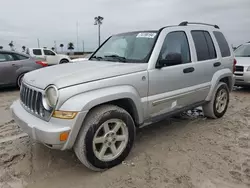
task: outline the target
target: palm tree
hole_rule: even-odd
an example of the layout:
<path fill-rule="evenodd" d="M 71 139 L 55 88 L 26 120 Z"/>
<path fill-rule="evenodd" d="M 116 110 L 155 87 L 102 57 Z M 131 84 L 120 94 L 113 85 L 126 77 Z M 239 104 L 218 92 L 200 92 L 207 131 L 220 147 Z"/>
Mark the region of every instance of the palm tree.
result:
<path fill-rule="evenodd" d="M 64 44 L 60 44 L 61 49 L 62 53 L 63 51 Z"/>
<path fill-rule="evenodd" d="M 27 46 L 22 46 L 23 53 L 24 51 L 25 53 L 26 47 Z"/>
<path fill-rule="evenodd" d="M 0 46 L 0 50 L 4 49 L 3 48 L 3 46 Z"/>
<path fill-rule="evenodd" d="M 68 50 L 72 51 L 73 49 L 74 51 L 74 44 L 71 42 L 69 42 L 68 45 Z"/>
<path fill-rule="evenodd" d="M 98 43 L 100 47 L 100 27 L 104 18 L 100 16 L 98 16 L 94 18 L 95 22 L 94 25 L 98 25 Z"/>
<path fill-rule="evenodd" d="M 14 50 L 14 44 L 12 40 L 9 44 L 10 47 L 13 52 Z"/>

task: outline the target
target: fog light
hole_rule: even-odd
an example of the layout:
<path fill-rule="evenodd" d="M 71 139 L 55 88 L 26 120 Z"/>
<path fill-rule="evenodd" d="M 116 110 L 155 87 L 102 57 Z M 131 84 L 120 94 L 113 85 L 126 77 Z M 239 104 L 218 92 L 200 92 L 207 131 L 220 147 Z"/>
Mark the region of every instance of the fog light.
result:
<path fill-rule="evenodd" d="M 66 141 L 68 139 L 69 133 L 70 132 L 64 132 L 60 134 L 60 141 Z"/>
<path fill-rule="evenodd" d="M 52 117 L 62 119 L 74 119 L 77 114 L 77 112 L 67 111 L 54 111 Z"/>

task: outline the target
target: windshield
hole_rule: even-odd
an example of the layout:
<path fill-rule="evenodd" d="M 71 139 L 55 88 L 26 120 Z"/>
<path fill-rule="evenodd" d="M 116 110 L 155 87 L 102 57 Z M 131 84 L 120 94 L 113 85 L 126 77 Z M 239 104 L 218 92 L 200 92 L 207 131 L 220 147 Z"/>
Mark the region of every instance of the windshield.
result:
<path fill-rule="evenodd" d="M 152 31 L 148 32 L 134 32 L 116 35 L 111 37 L 93 56 L 91 60 L 98 60 L 115 61 L 122 62 L 143 63 L 147 63 L 156 38 L 157 32 L 155 31 Z"/>
<path fill-rule="evenodd" d="M 238 57 L 250 57 L 250 45 L 243 45 L 239 47 L 235 50 L 235 56 Z"/>

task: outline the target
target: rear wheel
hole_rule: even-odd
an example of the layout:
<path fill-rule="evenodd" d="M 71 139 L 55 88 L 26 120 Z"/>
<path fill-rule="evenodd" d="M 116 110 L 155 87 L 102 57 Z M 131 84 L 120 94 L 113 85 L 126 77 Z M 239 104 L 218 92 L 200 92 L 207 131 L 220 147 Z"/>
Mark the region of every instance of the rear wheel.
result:
<path fill-rule="evenodd" d="M 203 111 L 205 116 L 211 118 L 221 118 L 225 113 L 228 107 L 229 101 L 229 90 L 227 84 L 222 82 L 217 86 L 216 91 L 210 102 L 203 106 Z"/>
<path fill-rule="evenodd" d="M 66 59 L 62 59 L 60 62 L 60 64 L 64 64 L 70 62 Z"/>
<path fill-rule="evenodd" d="M 110 105 L 105 105 L 98 107 L 91 112 L 90 113 L 85 121 L 81 130 L 79 133 L 76 143 L 74 147 L 75 152 L 78 158 L 84 165 L 90 169 L 95 171 L 99 171 L 107 169 L 115 166 L 121 163 L 128 155 L 133 145 L 135 136 L 135 127 L 134 122 L 132 118 L 128 112 L 123 109 L 116 106 Z"/>

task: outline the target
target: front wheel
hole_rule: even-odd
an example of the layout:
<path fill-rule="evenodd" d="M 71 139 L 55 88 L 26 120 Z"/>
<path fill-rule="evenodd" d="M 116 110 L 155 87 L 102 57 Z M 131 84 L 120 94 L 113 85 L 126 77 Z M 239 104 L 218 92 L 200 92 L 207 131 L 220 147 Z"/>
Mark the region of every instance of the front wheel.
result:
<path fill-rule="evenodd" d="M 121 108 L 113 105 L 104 105 L 94 109 L 88 116 L 81 129 L 74 147 L 75 152 L 78 158 L 84 165 L 90 169 L 95 171 L 99 171 L 114 167 L 122 162 L 128 155 L 133 145 L 135 137 L 135 127 L 134 122 L 132 118 L 128 112 Z"/>
<path fill-rule="evenodd" d="M 17 85 L 19 89 L 21 86 L 24 74 L 24 73 L 20 75 L 19 75 L 17 79 Z"/>
<path fill-rule="evenodd" d="M 221 118 L 226 112 L 228 107 L 229 101 L 229 91 L 228 87 L 226 83 L 221 82 L 217 87 L 211 101 L 205 105 L 203 107 L 203 111 L 205 116 L 211 118 L 215 119 L 216 118 Z"/>

